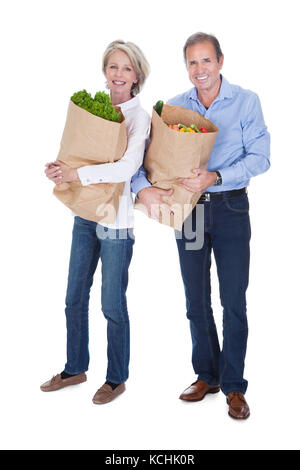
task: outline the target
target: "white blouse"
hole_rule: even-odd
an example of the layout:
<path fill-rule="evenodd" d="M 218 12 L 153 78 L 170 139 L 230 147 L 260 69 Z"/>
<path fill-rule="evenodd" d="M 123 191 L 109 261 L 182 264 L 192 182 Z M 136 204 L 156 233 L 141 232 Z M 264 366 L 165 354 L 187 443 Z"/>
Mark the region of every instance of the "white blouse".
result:
<path fill-rule="evenodd" d="M 125 182 L 123 194 L 120 200 L 120 204 L 115 223 L 111 224 L 100 223 L 106 227 L 119 229 L 133 227 L 134 223 L 134 216 L 133 199 L 131 193 L 131 179 L 142 164 L 143 160 L 146 140 L 149 134 L 151 119 L 148 113 L 142 108 L 138 97 L 136 96 L 128 101 L 120 104 L 119 105 L 125 118 L 127 137 L 127 148 L 123 156 L 119 161 L 95 165 L 90 165 L 82 167 L 77 170 L 80 179 L 83 186 L 91 184 L 106 183 L 116 183 Z"/>

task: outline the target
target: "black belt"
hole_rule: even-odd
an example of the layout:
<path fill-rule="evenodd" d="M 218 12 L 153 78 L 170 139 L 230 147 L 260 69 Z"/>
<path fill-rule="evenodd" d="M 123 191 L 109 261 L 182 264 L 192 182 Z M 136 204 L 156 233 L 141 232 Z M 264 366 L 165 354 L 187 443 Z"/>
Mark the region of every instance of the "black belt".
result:
<path fill-rule="evenodd" d="M 227 197 L 231 197 L 240 195 L 247 192 L 246 188 L 241 188 L 243 189 L 234 190 L 219 192 L 209 192 L 203 193 L 198 201 L 199 202 L 209 202 L 210 200 L 219 199 L 223 198 L 224 196 Z"/>

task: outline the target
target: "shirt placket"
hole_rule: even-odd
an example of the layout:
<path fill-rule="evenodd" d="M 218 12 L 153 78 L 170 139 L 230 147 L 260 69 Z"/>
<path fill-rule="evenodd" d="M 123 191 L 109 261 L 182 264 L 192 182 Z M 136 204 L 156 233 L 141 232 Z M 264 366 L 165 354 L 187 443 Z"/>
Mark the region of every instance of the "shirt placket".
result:
<path fill-rule="evenodd" d="M 199 113 L 204 117 L 207 119 L 211 120 L 211 118 L 210 117 L 212 112 L 213 112 L 216 105 L 220 100 L 218 99 L 215 100 L 207 110 L 197 98 L 197 100 L 193 100 L 193 101 L 195 104 L 193 107 L 195 111 Z"/>

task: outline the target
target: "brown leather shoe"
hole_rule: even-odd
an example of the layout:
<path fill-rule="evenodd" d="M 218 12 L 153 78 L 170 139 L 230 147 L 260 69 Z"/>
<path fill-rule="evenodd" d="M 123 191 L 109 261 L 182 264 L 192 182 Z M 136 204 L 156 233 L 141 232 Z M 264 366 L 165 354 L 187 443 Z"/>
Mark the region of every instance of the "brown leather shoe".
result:
<path fill-rule="evenodd" d="M 246 419 L 250 416 L 250 412 L 249 407 L 247 403 L 243 394 L 239 392 L 231 392 L 227 397 L 227 402 L 229 406 L 229 410 L 228 412 L 229 416 L 230 416 L 235 419 Z"/>
<path fill-rule="evenodd" d="M 110 385 L 106 384 L 102 385 L 102 387 L 97 391 L 92 400 L 94 404 L 104 404 L 109 402 L 116 398 L 119 395 L 125 391 L 125 383 L 123 383 L 119 385 L 113 390 Z"/>
<path fill-rule="evenodd" d="M 220 391 L 220 387 L 219 385 L 215 386 L 211 386 L 201 380 L 198 380 L 186 389 L 184 391 L 180 396 L 179 398 L 186 401 L 200 401 L 204 398 L 206 394 L 210 393 L 214 394 Z"/>
<path fill-rule="evenodd" d="M 54 391 L 55 391 L 67 386 L 79 384 L 85 382 L 87 379 L 85 372 L 65 379 L 62 379 L 60 374 L 57 375 L 52 377 L 52 379 L 46 382 L 40 386 L 40 389 L 45 392 Z"/>

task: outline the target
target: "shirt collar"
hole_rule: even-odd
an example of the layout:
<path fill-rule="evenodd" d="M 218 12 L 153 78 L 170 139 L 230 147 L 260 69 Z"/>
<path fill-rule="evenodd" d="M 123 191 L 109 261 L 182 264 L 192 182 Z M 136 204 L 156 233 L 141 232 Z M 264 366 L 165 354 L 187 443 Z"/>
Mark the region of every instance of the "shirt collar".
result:
<path fill-rule="evenodd" d="M 132 108 L 139 106 L 140 103 L 139 98 L 140 97 L 136 96 L 131 99 L 127 101 L 117 105 L 118 106 L 121 108 L 122 112 L 125 111 L 126 111 Z"/>
<path fill-rule="evenodd" d="M 226 98 L 232 98 L 232 91 L 230 83 L 227 81 L 223 75 L 221 75 L 222 79 L 221 85 L 218 96 L 216 97 L 215 101 L 220 101 Z M 189 98 L 193 100 L 198 101 L 197 91 L 196 87 L 195 87 L 190 90 L 189 94 Z"/>
<path fill-rule="evenodd" d="M 222 81 L 218 97 L 215 99 L 220 100 L 222 100 L 226 98 L 232 98 L 232 89 L 230 84 L 225 78 L 223 75 L 221 75 L 222 79 Z"/>

